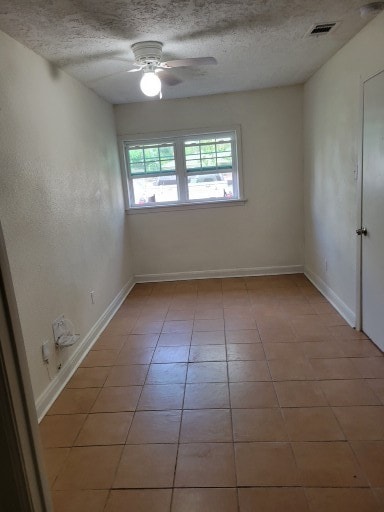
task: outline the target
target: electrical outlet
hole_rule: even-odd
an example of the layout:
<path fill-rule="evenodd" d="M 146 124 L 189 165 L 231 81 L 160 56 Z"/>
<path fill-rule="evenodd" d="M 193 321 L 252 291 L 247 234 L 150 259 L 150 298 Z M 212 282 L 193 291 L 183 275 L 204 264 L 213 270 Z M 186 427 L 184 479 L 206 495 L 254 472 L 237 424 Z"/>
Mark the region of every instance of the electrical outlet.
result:
<path fill-rule="evenodd" d="M 91 302 L 93 304 L 95 304 L 95 292 L 93 291 L 90 292 Z"/>
<path fill-rule="evenodd" d="M 45 341 L 42 345 L 42 357 L 44 362 L 47 363 L 49 362 L 50 354 L 50 341 Z"/>

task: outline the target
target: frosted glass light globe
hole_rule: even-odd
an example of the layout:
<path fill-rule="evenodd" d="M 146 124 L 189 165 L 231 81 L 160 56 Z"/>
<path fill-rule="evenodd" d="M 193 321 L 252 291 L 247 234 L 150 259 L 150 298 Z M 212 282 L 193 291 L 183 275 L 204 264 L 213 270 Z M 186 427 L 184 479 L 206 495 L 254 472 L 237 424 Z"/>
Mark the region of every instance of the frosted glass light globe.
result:
<path fill-rule="evenodd" d="M 158 95 L 161 90 L 161 82 L 158 76 L 153 72 L 145 72 L 140 82 L 140 87 L 143 93 L 148 96 L 152 97 Z"/>

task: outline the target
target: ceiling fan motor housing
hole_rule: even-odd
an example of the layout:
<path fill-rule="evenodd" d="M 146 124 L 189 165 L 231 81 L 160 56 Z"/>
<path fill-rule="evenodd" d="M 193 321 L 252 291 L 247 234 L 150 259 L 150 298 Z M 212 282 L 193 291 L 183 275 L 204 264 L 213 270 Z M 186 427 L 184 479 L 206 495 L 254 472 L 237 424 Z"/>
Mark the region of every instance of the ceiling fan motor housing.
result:
<path fill-rule="evenodd" d="M 131 47 L 134 54 L 136 63 L 143 66 L 148 65 L 158 65 L 161 61 L 163 43 L 156 41 L 145 41 L 143 42 L 138 42 L 132 45 Z"/>

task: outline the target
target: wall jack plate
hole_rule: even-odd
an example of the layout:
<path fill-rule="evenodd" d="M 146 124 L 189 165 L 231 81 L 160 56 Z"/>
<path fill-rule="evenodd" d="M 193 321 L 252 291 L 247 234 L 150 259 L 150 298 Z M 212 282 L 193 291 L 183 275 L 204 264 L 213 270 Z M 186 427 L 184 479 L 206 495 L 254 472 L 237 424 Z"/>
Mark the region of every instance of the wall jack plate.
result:
<path fill-rule="evenodd" d="M 67 334 L 67 329 L 64 318 L 63 314 L 53 321 L 52 325 L 55 343 L 58 344 L 60 337 Z"/>

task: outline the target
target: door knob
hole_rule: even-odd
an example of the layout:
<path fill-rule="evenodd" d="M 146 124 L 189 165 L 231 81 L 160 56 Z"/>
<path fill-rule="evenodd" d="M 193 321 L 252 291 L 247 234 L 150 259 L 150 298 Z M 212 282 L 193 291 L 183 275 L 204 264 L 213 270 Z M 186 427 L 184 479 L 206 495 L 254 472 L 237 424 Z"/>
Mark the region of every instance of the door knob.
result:
<path fill-rule="evenodd" d="M 366 236 L 367 234 L 367 228 L 363 227 L 356 230 L 356 232 L 357 235 L 362 235 Z"/>

